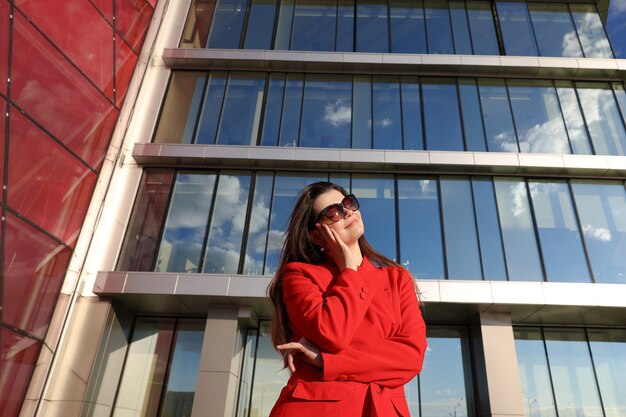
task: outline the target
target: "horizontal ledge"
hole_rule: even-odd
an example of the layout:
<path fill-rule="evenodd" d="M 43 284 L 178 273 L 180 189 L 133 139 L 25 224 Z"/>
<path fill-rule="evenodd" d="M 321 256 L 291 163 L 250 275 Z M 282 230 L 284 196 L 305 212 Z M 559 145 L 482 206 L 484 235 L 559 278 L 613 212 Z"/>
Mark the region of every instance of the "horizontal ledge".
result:
<path fill-rule="evenodd" d="M 395 74 L 465 76 L 477 76 L 585 79 L 626 80 L 626 59 L 549 57 L 465 55 L 366 53 L 282 51 L 270 50 L 194 49 L 172 48 L 164 50 L 162 59 L 165 65 L 174 69 L 233 70 L 242 70 L 341 73 Z"/>
<path fill-rule="evenodd" d="M 385 150 L 272 147 L 227 145 L 201 145 L 148 143 L 134 145 L 132 155 L 136 163 L 143 166 L 253 169 L 370 172 L 419 173 L 443 174 L 448 173 L 539 176 L 544 175 L 556 177 L 623 178 L 626 174 L 626 156 L 509 153 L 489 152 L 431 151 Z"/>

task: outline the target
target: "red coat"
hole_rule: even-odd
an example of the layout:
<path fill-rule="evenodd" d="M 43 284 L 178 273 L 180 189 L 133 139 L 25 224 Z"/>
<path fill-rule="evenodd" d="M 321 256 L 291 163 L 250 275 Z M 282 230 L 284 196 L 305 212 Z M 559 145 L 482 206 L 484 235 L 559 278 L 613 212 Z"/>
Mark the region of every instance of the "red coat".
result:
<path fill-rule="evenodd" d="M 403 388 L 421 369 L 426 347 L 425 325 L 419 307 L 412 279 L 404 269 L 397 267 L 377 268 L 365 258 L 359 270 L 346 269 L 341 272 L 331 264 L 314 265 L 301 263 L 289 263 L 284 267 L 281 286 L 294 342 L 304 336 L 322 350 L 324 367 L 319 369 L 302 362 L 295 362 L 296 370 L 281 393 L 269 417 L 385 417 L 410 416 Z"/>

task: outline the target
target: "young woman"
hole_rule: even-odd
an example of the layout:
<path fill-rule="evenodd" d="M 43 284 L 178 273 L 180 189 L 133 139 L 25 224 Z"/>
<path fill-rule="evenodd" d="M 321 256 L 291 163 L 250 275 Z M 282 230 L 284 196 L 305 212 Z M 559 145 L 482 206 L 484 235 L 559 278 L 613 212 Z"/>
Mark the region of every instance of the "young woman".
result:
<path fill-rule="evenodd" d="M 293 210 L 279 267 L 267 291 L 273 306 L 272 339 L 292 373 L 269 417 L 410 417 L 404 393 L 404 384 L 411 380 L 421 369 L 426 347 L 425 325 L 420 312 L 413 279 L 409 273 L 398 264 L 373 250 L 363 236 L 364 227 L 356 197 L 348 193 L 341 187 L 326 181 L 307 185 L 301 193 Z"/>

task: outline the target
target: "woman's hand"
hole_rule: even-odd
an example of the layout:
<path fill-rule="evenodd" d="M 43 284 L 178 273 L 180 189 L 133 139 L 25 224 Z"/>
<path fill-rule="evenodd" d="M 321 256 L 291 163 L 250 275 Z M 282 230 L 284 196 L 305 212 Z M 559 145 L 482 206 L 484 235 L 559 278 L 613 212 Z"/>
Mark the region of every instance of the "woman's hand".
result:
<path fill-rule="evenodd" d="M 284 353 L 284 358 L 286 366 L 288 366 L 292 373 L 295 372 L 294 358 L 296 355 L 300 355 L 304 361 L 318 368 L 323 368 L 323 363 L 322 356 L 318 347 L 316 346 L 303 336 L 298 342 L 291 342 L 276 346 L 277 349 Z"/>
<path fill-rule="evenodd" d="M 328 227 L 328 225 L 317 223 L 316 226 L 318 232 L 323 240 L 322 247 L 324 251 L 332 260 L 339 269 L 340 271 L 346 268 L 350 268 L 356 271 L 359 265 L 359 263 L 355 260 L 352 252 L 348 246 L 341 240 L 336 231 Z"/>

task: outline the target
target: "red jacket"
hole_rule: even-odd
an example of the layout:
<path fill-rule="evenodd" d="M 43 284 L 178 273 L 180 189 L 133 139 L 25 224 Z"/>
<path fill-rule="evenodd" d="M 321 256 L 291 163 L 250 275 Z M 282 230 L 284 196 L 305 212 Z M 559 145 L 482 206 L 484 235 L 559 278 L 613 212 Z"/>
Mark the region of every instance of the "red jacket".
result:
<path fill-rule="evenodd" d="M 315 265 L 300 263 L 289 263 L 284 267 L 281 286 L 294 342 L 304 336 L 321 349 L 323 358 L 323 370 L 301 361 L 295 364 L 296 370 L 281 393 L 269 417 L 376 417 L 409 417 L 403 386 L 421 370 L 426 347 L 425 325 L 419 307 L 412 279 L 404 269 L 397 267 L 377 268 L 365 258 L 357 271 L 346 269 L 340 273 L 334 265 L 327 264 Z"/>

